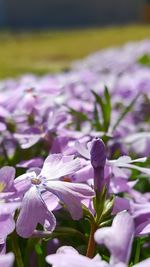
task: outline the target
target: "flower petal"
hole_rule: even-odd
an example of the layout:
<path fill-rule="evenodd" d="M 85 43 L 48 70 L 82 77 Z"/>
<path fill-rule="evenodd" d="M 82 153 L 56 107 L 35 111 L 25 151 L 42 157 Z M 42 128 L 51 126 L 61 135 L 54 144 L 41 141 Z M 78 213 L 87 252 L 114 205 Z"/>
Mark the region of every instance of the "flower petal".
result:
<path fill-rule="evenodd" d="M 90 152 L 86 146 L 86 144 L 85 143 L 81 143 L 77 141 L 75 143 L 75 147 L 79 154 L 85 158 L 88 159 L 90 159 Z"/>
<path fill-rule="evenodd" d="M 73 159 L 73 157 L 71 156 L 64 156 L 60 154 L 53 154 L 49 156 L 48 157 L 45 161 L 41 172 L 40 175 L 47 178 L 47 180 L 57 179 L 64 176 L 72 174 L 78 170 L 79 170 L 80 166 L 80 162 L 79 159 Z"/>
<path fill-rule="evenodd" d="M 76 220 L 80 219 L 82 216 L 82 211 L 81 200 L 87 198 L 92 198 L 94 195 L 94 191 L 88 186 L 84 184 L 80 184 L 65 182 L 57 181 L 53 181 L 51 182 L 47 182 L 46 185 L 46 189 L 53 193 L 54 194 L 64 203 L 65 203 L 69 210 L 73 219 Z"/>
<path fill-rule="evenodd" d="M 35 186 L 34 186 L 30 188 L 30 189 L 25 195 L 23 199 L 22 206 L 17 222 L 16 227 L 17 233 L 21 236 L 25 238 L 27 238 L 32 235 L 32 234 L 38 223 L 45 225 L 48 229 L 49 231 L 53 231 L 56 225 L 56 221 L 54 216 L 47 208 L 43 200 L 40 195 Z"/>
<path fill-rule="evenodd" d="M 11 188 L 13 185 L 14 180 L 15 176 L 15 168 L 7 166 L 6 166 L 0 169 L 0 185 L 1 183 L 4 187 L 4 190 L 1 191 L 7 191 L 11 190 Z"/>
<path fill-rule="evenodd" d="M 134 267 L 149 267 L 150 265 L 150 258 L 147 259 L 133 266 Z"/>
<path fill-rule="evenodd" d="M 129 213 L 125 211 L 122 212 L 117 214 L 113 221 L 113 223 L 111 227 L 105 227 L 96 231 L 95 235 L 95 239 L 98 244 L 103 244 L 108 248 L 111 253 L 110 262 L 110 264 L 114 265 L 120 262 L 128 263 L 130 257 L 131 249 L 132 244 L 134 236 L 134 225 L 133 220 Z"/>
<path fill-rule="evenodd" d="M 7 267 L 11 267 L 13 265 L 14 259 L 14 254 L 10 252 L 10 253 L 2 255 L 0 255 L 0 266 Z"/>
<path fill-rule="evenodd" d="M 76 267 L 109 267 L 109 264 L 103 261 L 101 261 L 101 259 L 96 257 L 92 259 L 89 258 L 85 256 L 79 254 L 76 250 L 71 247 L 63 247 L 59 249 L 56 254 L 53 254 L 46 257 L 46 261 L 54 267 L 69 267 L 67 266 Z M 61 261 L 60 259 L 61 257 Z"/>
<path fill-rule="evenodd" d="M 15 223 L 13 218 L 11 214 L 2 214 L 4 215 L 0 216 L 0 239 L 6 239 L 8 234 L 10 234 L 15 228 Z"/>

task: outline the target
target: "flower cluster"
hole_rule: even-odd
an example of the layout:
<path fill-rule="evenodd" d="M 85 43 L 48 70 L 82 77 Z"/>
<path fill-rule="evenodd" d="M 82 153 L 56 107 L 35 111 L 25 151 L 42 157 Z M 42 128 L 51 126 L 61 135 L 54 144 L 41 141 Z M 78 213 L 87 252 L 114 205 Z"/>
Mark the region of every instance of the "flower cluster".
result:
<path fill-rule="evenodd" d="M 74 64 L 69 72 L 39 77 L 32 75 L 27 75 L 14 80 L 12 79 L 1 81 L 0 86 L 0 245 L 0 266 L 7 267 L 45 267 L 51 265 L 55 267 L 130 267 L 150 267 L 150 163 L 149 159 L 150 149 L 150 121 L 149 117 L 150 107 L 150 40 L 137 43 L 131 43 L 119 48 L 104 50 Z"/>

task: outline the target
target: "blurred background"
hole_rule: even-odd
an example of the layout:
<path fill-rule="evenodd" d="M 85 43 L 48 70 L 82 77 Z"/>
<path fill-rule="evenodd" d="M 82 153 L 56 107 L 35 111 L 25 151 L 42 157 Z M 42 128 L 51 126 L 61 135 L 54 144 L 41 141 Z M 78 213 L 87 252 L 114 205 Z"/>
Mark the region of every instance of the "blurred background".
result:
<path fill-rule="evenodd" d="M 73 0 L 9 0 L 0 0 L 0 25 L 14 29 L 20 29 L 24 28 L 29 29 L 45 27 L 56 27 L 61 28 L 68 27 L 66 28 L 83 26 L 100 25 L 106 25 L 122 23 L 136 22 L 141 20 L 144 16 L 143 12 L 144 6 L 148 4 L 150 1 L 140 0 Z"/>
<path fill-rule="evenodd" d="M 34 72 L 40 74 L 50 71 L 56 71 L 69 68 L 70 61 L 84 57 L 90 53 L 105 47 L 123 44 L 124 42 L 144 39 L 150 37 L 150 0 L 12 0 L 0 0 L 0 78 L 17 75 L 26 72 Z"/>

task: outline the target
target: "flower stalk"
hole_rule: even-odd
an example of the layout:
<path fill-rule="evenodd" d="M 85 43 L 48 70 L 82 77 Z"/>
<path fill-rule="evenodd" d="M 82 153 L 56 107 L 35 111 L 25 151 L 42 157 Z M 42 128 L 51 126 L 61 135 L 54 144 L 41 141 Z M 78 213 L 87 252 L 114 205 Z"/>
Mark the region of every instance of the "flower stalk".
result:
<path fill-rule="evenodd" d="M 14 231 L 12 234 L 11 239 L 12 241 L 12 245 L 13 251 L 15 255 L 16 263 L 17 267 L 24 267 L 24 265 L 22 259 L 20 248 L 18 242 L 18 237 L 16 232 Z"/>
<path fill-rule="evenodd" d="M 88 244 L 86 255 L 87 257 L 92 258 L 94 254 L 95 248 L 95 243 L 94 236 L 95 232 L 97 229 L 96 225 L 92 222 L 91 223 L 91 227 L 89 239 Z"/>

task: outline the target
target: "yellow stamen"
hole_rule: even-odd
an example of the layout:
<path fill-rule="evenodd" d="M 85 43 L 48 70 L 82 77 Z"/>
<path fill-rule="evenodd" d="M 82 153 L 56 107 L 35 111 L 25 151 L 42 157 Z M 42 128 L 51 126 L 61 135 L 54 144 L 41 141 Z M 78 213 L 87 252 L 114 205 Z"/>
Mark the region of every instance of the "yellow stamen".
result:
<path fill-rule="evenodd" d="M 5 187 L 5 184 L 4 183 L 0 183 L 0 192 L 4 192 L 3 191 Z"/>
<path fill-rule="evenodd" d="M 40 179 L 36 178 L 32 178 L 34 179 L 31 179 L 32 184 L 37 185 L 39 185 L 41 183 Z"/>

